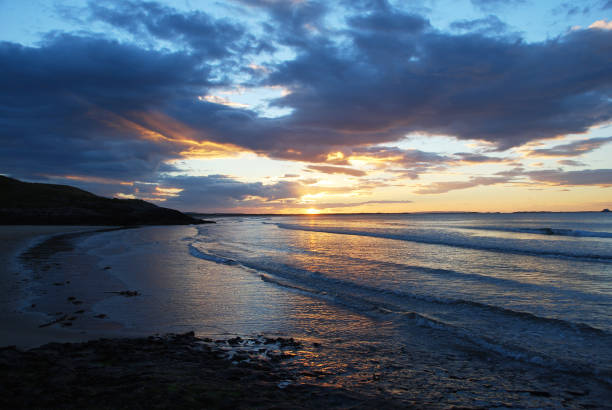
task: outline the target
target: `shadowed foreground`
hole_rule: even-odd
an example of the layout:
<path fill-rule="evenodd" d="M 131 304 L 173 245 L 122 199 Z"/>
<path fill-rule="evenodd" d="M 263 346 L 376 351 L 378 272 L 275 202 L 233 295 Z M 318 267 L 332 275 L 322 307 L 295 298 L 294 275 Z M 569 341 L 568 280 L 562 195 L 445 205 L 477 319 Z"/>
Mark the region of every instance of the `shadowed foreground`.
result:
<path fill-rule="evenodd" d="M 395 408 L 400 404 L 381 398 L 367 398 L 355 393 L 328 387 L 291 384 L 292 376 L 277 363 L 285 358 L 280 355 L 273 361 L 230 362 L 220 356 L 220 351 L 204 344 L 191 333 L 180 335 L 131 339 L 105 339 L 80 343 L 52 343 L 26 352 L 10 347 L 0 348 L 0 407 L 6 408 L 260 408 Z"/>

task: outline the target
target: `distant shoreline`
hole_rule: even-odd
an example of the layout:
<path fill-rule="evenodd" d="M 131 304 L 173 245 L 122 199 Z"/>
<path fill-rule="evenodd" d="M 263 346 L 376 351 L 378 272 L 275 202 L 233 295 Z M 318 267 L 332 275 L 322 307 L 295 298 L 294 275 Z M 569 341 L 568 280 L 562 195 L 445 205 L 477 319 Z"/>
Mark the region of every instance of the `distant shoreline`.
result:
<path fill-rule="evenodd" d="M 603 210 L 597 211 L 590 210 L 588 211 L 518 211 L 508 212 L 494 211 L 490 212 L 468 211 L 440 211 L 418 212 L 367 212 L 345 213 L 325 213 L 315 214 L 293 213 L 213 213 L 183 212 L 187 215 L 194 217 L 205 217 L 209 218 L 218 217 L 277 217 L 292 216 L 307 217 L 334 216 L 387 215 L 468 215 L 472 214 L 481 215 L 495 215 L 500 214 L 504 215 L 521 214 L 541 214 L 545 213 L 556 214 L 601 213 L 607 213 Z"/>

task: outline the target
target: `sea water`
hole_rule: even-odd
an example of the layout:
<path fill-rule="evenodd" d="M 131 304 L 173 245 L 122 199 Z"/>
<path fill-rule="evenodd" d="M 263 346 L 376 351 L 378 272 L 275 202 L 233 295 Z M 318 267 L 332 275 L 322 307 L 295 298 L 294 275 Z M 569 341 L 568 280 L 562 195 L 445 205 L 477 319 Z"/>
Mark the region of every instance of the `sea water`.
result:
<path fill-rule="evenodd" d="M 322 350 L 304 349 L 301 365 L 318 368 L 320 378 L 331 384 L 358 385 L 383 372 L 401 394 L 402 379 L 418 380 L 418 372 L 430 372 L 432 368 L 442 367 L 448 381 L 458 377 L 449 375 L 449 368 L 457 373 L 475 359 L 552 372 L 565 372 L 612 383 L 612 215 L 604 213 L 521 213 L 513 214 L 415 214 L 216 217 L 215 224 L 184 227 L 153 227 L 111 232 L 94 236 L 80 244 L 131 288 L 143 294 L 137 298 L 112 297 L 95 306 L 129 328 L 157 332 L 194 330 L 201 336 L 266 334 L 290 336 L 324 346 Z"/>

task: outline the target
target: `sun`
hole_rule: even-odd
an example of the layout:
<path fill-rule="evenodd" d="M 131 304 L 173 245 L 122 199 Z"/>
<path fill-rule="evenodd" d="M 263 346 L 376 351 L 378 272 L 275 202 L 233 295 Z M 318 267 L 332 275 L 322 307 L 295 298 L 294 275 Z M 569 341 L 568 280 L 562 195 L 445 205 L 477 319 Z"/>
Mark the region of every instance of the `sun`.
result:
<path fill-rule="evenodd" d="M 315 208 L 308 208 L 310 209 L 306 209 L 305 213 L 310 215 L 319 214 L 321 211 Z"/>

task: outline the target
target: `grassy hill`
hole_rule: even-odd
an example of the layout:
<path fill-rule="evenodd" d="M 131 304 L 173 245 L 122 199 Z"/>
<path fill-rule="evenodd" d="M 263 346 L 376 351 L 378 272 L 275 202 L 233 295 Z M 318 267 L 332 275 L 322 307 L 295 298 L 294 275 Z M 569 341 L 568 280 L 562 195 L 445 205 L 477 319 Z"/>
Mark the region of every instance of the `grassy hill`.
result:
<path fill-rule="evenodd" d="M 0 175 L 0 224 L 9 225 L 25 224 L 30 225 L 169 225 L 197 224 L 206 222 L 171 209 L 159 207 L 145 201 L 133 199 L 112 199 L 98 196 L 86 191 L 71 186 L 37 183 L 28 183 Z"/>

